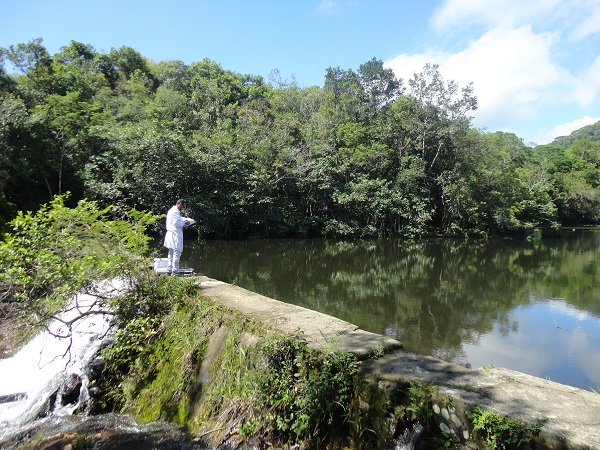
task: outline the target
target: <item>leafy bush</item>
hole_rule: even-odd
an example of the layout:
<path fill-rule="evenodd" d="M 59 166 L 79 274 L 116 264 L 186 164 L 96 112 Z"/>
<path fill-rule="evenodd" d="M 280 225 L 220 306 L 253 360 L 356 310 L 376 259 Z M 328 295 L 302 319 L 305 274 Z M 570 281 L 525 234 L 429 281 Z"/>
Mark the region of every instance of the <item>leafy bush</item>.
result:
<path fill-rule="evenodd" d="M 301 341 L 291 338 L 283 338 L 278 340 L 265 342 L 260 349 L 263 359 L 259 367 L 247 373 L 246 382 L 249 387 L 248 397 L 254 399 L 255 413 L 260 417 L 264 428 L 269 426 L 282 441 L 321 439 L 332 438 L 330 430 L 342 431 L 348 420 L 350 412 L 350 404 L 354 396 L 357 368 L 356 356 L 343 352 L 321 354 L 311 350 Z"/>
<path fill-rule="evenodd" d="M 419 382 L 411 382 L 407 392 L 408 396 L 408 401 L 407 410 L 411 415 L 412 420 L 421 422 L 423 426 L 430 426 L 433 416 L 433 397 L 437 396 L 438 387 L 432 384 L 427 385 Z"/>
<path fill-rule="evenodd" d="M 147 226 L 157 220 L 159 216 L 137 211 L 118 211 L 111 207 L 101 208 L 93 201 L 81 200 L 71 209 L 64 204 L 69 194 L 56 197 L 36 212 L 19 213 L 10 224 L 12 231 L 5 234 L 0 246 L 0 285 L 5 285 L 13 294 L 11 300 L 25 313 L 41 324 L 66 305 L 69 300 L 82 293 L 96 295 L 99 302 L 106 303 L 114 292 L 106 292 L 106 286 L 101 282 L 118 277 L 126 288 L 134 289 L 148 272 L 149 238 L 146 233 Z"/>
<path fill-rule="evenodd" d="M 490 410 L 486 410 L 476 407 L 468 414 L 473 423 L 473 428 L 474 432 L 482 436 L 488 450 L 520 448 L 524 444 L 531 442 L 539 433 L 541 429 L 541 424 L 534 424 L 530 426 L 525 425 L 514 418 L 506 416 L 500 416 Z"/>

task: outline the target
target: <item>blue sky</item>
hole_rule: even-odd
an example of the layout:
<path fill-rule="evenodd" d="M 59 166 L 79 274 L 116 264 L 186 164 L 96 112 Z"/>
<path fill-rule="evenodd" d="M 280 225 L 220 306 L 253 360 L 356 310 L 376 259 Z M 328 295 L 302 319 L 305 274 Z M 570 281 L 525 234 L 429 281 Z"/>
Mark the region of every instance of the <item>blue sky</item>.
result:
<path fill-rule="evenodd" d="M 473 82 L 480 108 L 474 113 L 474 125 L 488 131 L 511 131 L 526 142 L 542 144 L 600 119 L 600 0 L 485 0 L 254 0 L 173 0 L 163 3 L 137 0 L 0 0 L 2 4 L 0 19 L 0 46 L 12 45 L 40 37 L 50 53 L 54 54 L 73 40 L 92 45 L 98 52 L 129 45 L 153 61 L 180 60 L 188 64 L 208 58 L 235 72 L 263 76 L 267 81 L 272 70 L 277 69 L 284 79 L 294 78 L 301 86 L 322 85 L 327 67 L 357 70 L 360 65 L 374 57 L 381 60 L 406 82 L 428 62 L 438 64 L 444 79 L 457 81 L 461 86 Z"/>

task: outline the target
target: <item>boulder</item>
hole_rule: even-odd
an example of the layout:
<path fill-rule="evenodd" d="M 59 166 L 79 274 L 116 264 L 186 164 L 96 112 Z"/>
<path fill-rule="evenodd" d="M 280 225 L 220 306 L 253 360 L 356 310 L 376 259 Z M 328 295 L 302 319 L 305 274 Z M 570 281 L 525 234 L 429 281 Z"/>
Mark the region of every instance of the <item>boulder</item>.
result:
<path fill-rule="evenodd" d="M 64 406 L 70 404 L 75 404 L 79 401 L 80 393 L 81 393 L 82 379 L 79 375 L 75 374 L 70 374 L 65 381 L 59 392 L 61 400 L 61 405 Z"/>

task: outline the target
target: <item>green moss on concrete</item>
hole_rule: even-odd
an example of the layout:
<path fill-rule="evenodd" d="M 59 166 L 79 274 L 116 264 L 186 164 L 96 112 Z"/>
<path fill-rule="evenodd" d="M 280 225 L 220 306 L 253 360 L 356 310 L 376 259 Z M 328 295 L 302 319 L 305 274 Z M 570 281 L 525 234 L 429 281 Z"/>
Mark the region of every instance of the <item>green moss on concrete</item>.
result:
<path fill-rule="evenodd" d="M 194 292 L 178 297 L 167 315 L 161 318 L 137 318 L 130 321 L 110 347 L 105 350 L 114 408 L 146 421 L 163 420 L 185 424 L 193 437 L 213 447 L 226 443 L 232 446 L 270 442 L 276 447 L 297 444 L 298 448 L 349 449 L 391 449 L 396 438 L 418 423 L 425 428 L 424 438 L 429 448 L 458 447 L 460 438 L 444 432 L 437 420 L 446 409 L 454 408 L 451 397 L 439 395 L 436 385 L 417 382 L 386 382 L 372 376 L 361 375 L 360 364 L 354 355 L 329 348 L 320 350 L 308 347 L 300 336 L 286 336 Z"/>
<path fill-rule="evenodd" d="M 119 387 L 112 392 L 115 408 L 145 421 L 164 420 L 185 424 L 194 436 L 203 436 L 211 445 L 226 440 L 235 441 L 268 439 L 277 442 L 297 442 L 305 446 L 318 443 L 323 448 L 352 447 L 354 442 L 372 442 L 366 448 L 380 448 L 380 428 L 390 429 L 383 410 L 390 400 L 378 399 L 367 383 L 358 383 L 358 362 L 352 354 L 328 350 L 321 352 L 309 348 L 299 336 L 285 336 L 197 294 L 178 299 L 169 314 L 162 319 L 134 319 L 123 330 L 112 345 L 104 351 L 113 380 Z"/>

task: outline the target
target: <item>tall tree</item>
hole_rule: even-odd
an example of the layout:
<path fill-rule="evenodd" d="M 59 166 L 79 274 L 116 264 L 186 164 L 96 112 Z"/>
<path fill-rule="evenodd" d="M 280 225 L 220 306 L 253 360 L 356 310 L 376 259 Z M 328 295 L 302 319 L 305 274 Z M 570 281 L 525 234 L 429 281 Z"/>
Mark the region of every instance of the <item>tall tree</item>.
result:
<path fill-rule="evenodd" d="M 360 76 L 362 88 L 366 96 L 369 103 L 374 110 L 378 110 L 382 107 L 391 103 L 403 92 L 402 81 L 397 79 L 392 69 L 383 67 L 383 60 L 373 59 L 360 65 L 358 72 Z"/>
<path fill-rule="evenodd" d="M 428 162 L 427 172 L 432 171 L 436 162 L 441 155 L 448 154 L 452 149 L 452 140 L 455 135 L 466 132 L 470 125 L 471 117 L 469 113 L 477 109 L 477 98 L 473 95 L 474 90 L 472 83 L 460 90 L 457 82 L 453 80 L 445 82 L 439 71 L 439 66 L 432 64 L 426 64 L 421 72 L 413 76 L 409 81 L 410 95 L 417 100 L 414 111 L 414 116 L 410 119 L 414 126 L 422 159 Z"/>
<path fill-rule="evenodd" d="M 450 195 L 451 185 L 459 179 L 460 175 L 449 173 L 455 170 L 457 160 L 464 148 L 469 146 L 467 138 L 471 120 L 469 113 L 477 108 L 477 99 L 473 94 L 473 88 L 471 84 L 461 89 L 455 81 L 445 81 L 440 73 L 437 65 L 427 64 L 420 73 L 416 73 L 409 81 L 409 93 L 399 98 L 395 105 L 394 114 L 398 118 L 401 131 L 404 135 L 399 142 L 402 150 L 421 159 L 426 176 L 425 181 L 431 194 L 434 222 L 433 226 L 441 226 L 448 217 L 447 204 L 443 197 Z"/>
<path fill-rule="evenodd" d="M 97 108 L 96 104 L 80 101 L 78 92 L 72 92 L 63 96 L 57 95 L 50 95 L 45 104 L 38 106 L 34 119 L 39 121 L 40 125 L 46 129 L 49 134 L 46 138 L 47 154 L 47 170 L 56 172 L 57 176 L 56 190 L 51 188 L 52 195 L 56 194 L 60 195 L 64 193 L 63 184 L 63 178 L 67 164 L 69 164 L 68 173 L 73 180 L 78 171 L 82 169 L 88 155 L 86 137 L 87 130 L 91 124 L 92 117 Z M 52 157 L 52 148 L 56 148 L 56 158 Z"/>
<path fill-rule="evenodd" d="M 42 38 L 37 38 L 25 44 L 21 43 L 16 45 L 12 45 L 3 49 L 5 56 L 23 75 L 17 79 L 18 87 L 20 94 L 26 102 L 30 105 L 43 101 L 46 95 L 54 92 L 52 59 L 46 49 L 42 44 Z"/>
<path fill-rule="evenodd" d="M 60 95 L 64 95 L 70 92 L 77 92 L 81 100 L 91 101 L 94 95 L 103 87 L 109 85 L 109 81 L 101 70 L 104 68 L 101 64 L 97 54 L 92 46 L 75 41 L 71 41 L 70 45 L 62 47 L 60 52 L 53 56 L 53 66 L 54 88 L 53 92 Z"/>

